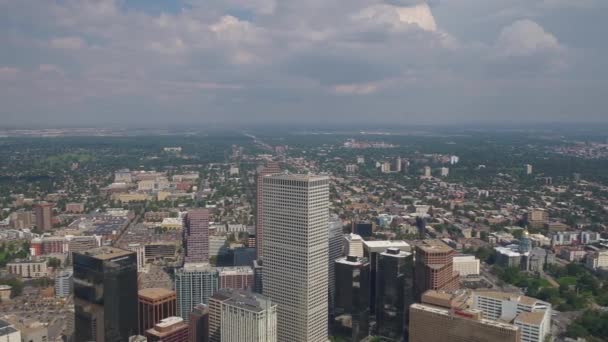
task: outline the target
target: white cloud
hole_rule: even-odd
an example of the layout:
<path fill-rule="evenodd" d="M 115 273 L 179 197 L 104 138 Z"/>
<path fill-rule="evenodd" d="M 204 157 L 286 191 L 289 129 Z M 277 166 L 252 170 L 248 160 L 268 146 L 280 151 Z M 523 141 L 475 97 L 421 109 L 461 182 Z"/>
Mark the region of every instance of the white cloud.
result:
<path fill-rule="evenodd" d="M 424 30 L 431 31 L 436 31 L 437 27 L 433 16 L 429 7 L 425 2 L 414 6 L 396 6 L 385 4 L 378 4 L 367 7 L 351 17 L 356 21 L 374 25 L 380 25 L 388 27 L 395 30 L 401 30 L 408 29 L 411 25 L 415 25 Z"/>
<path fill-rule="evenodd" d="M 62 37 L 54 38 L 50 40 L 50 46 L 57 49 L 76 50 L 84 48 L 86 44 L 83 39 L 75 36 L 70 37 Z"/>
<path fill-rule="evenodd" d="M 540 25 L 533 21 L 525 19 L 516 21 L 502 30 L 498 38 L 497 45 L 499 54 L 506 56 L 528 56 L 539 52 L 558 51 L 562 49 L 556 37 L 550 33 L 545 31 Z"/>

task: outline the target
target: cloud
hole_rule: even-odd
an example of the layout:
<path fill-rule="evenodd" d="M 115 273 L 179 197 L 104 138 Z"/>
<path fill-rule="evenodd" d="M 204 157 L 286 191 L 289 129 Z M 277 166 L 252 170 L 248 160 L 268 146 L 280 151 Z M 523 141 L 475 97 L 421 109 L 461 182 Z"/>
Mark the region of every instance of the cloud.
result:
<path fill-rule="evenodd" d="M 497 45 L 500 54 L 504 56 L 526 56 L 535 54 L 541 52 L 556 52 L 562 49 L 556 37 L 544 30 L 540 25 L 533 21 L 525 19 L 516 21 L 502 30 L 498 38 Z"/>
<path fill-rule="evenodd" d="M 435 20 L 428 5 L 424 2 L 413 6 L 396 6 L 384 4 L 379 4 L 364 8 L 360 12 L 353 16 L 353 20 L 372 25 L 378 25 L 385 26 L 394 30 L 401 30 L 408 29 L 412 24 L 421 29 L 429 31 L 433 31 L 437 30 Z"/>
<path fill-rule="evenodd" d="M 76 37 L 61 37 L 57 38 L 50 39 L 50 46 L 53 48 L 59 49 L 74 50 L 78 50 L 83 48 L 87 45 L 82 38 Z"/>

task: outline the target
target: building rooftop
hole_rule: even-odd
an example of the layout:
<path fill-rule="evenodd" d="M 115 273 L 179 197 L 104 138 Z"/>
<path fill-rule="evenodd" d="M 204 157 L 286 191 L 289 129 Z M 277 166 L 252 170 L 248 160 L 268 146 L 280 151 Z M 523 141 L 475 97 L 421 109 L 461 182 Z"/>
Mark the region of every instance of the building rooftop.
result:
<path fill-rule="evenodd" d="M 475 291 L 475 295 L 488 297 L 497 299 L 502 300 L 513 301 L 521 303 L 525 305 L 532 306 L 538 303 L 544 303 L 537 299 L 512 293 L 501 292 L 495 291 Z"/>
<path fill-rule="evenodd" d="M 540 325 L 545 317 L 545 313 L 546 312 L 542 311 L 540 312 L 525 312 L 521 313 L 516 317 L 514 322 L 516 323 L 520 322 L 525 324 L 534 325 Z"/>
<path fill-rule="evenodd" d="M 454 250 L 440 240 L 436 240 L 426 239 L 428 240 L 423 240 L 422 243 L 417 246 L 418 248 L 427 253 L 439 252 L 448 253 Z"/>
<path fill-rule="evenodd" d="M 175 292 L 171 290 L 163 288 L 146 288 L 148 289 L 143 289 L 138 291 L 138 296 L 147 299 L 152 300 L 156 300 L 163 299 L 168 297 L 175 296 Z"/>
<path fill-rule="evenodd" d="M 391 247 L 395 247 L 409 250 L 411 248 L 409 244 L 406 242 L 402 240 L 388 241 L 390 240 L 382 240 L 380 241 L 363 241 L 363 242 L 367 249 L 374 251 L 384 250 Z"/>
<path fill-rule="evenodd" d="M 217 272 L 221 275 L 236 275 L 249 274 L 253 274 L 253 269 L 249 266 L 236 266 L 234 267 L 216 267 Z"/>
<path fill-rule="evenodd" d="M 213 298 L 217 299 L 226 304 L 236 307 L 255 312 L 261 312 L 277 304 L 272 303 L 270 299 L 262 295 L 250 292 L 240 290 L 228 289 L 224 289 L 217 292 L 213 295 Z"/>
<path fill-rule="evenodd" d="M 300 174 L 280 173 L 276 173 L 278 174 L 274 174 L 266 176 L 268 178 L 288 180 L 303 181 L 307 182 L 310 181 L 329 180 L 329 177 L 324 175 L 306 174 Z"/>
<path fill-rule="evenodd" d="M 208 263 L 185 263 L 182 269 L 178 269 L 184 272 L 205 272 L 212 271 L 215 269 Z"/>
<path fill-rule="evenodd" d="M 78 254 L 81 254 L 93 257 L 100 260 L 108 260 L 129 255 L 134 253 L 134 252 L 121 249 L 113 247 L 106 246 L 102 247 L 95 248 Z"/>
<path fill-rule="evenodd" d="M 410 309 L 420 310 L 429 312 L 440 315 L 446 316 L 450 316 L 450 310 L 427 305 L 423 304 L 412 304 Z M 497 321 L 485 319 L 482 318 L 475 321 L 481 322 L 480 323 L 508 330 L 517 331 L 519 328 L 516 326 L 511 324 L 503 323 Z M 462 319 L 468 319 L 463 317 Z"/>
<path fill-rule="evenodd" d="M 338 259 L 335 260 L 335 263 L 346 264 L 344 265 L 360 266 L 365 264 L 368 263 L 368 259 L 354 256 L 350 256 L 346 257 L 342 257 Z"/>

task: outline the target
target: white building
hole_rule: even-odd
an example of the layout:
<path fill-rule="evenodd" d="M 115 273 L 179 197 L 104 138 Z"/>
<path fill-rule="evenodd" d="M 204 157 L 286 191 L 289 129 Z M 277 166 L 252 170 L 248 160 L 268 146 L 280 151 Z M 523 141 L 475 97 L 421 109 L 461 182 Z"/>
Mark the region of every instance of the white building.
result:
<path fill-rule="evenodd" d="M 459 157 L 454 155 L 450 157 L 450 164 L 453 165 L 458 164 L 459 162 Z"/>
<path fill-rule="evenodd" d="M 362 257 L 364 256 L 363 245 L 363 240 L 361 236 L 357 234 L 350 233 L 344 235 L 344 241 L 343 256 L 353 256 Z"/>
<path fill-rule="evenodd" d="M 326 342 L 328 334 L 328 235 L 329 201 L 329 177 L 308 175 L 277 174 L 263 177 L 263 197 L 264 252 L 263 293 L 278 305 L 278 342 Z"/>
<path fill-rule="evenodd" d="M 353 164 L 347 164 L 345 167 L 345 171 L 348 173 L 355 173 L 357 170 L 357 165 Z"/>
<path fill-rule="evenodd" d="M 526 172 L 527 175 L 531 175 L 533 172 L 533 166 L 529 164 L 525 164 L 525 168 Z"/>
<path fill-rule="evenodd" d="M 368 258 L 370 254 L 375 253 L 381 253 L 385 251 L 390 248 L 397 248 L 405 252 L 411 252 L 411 247 L 406 241 L 400 240 L 375 240 L 371 241 L 363 241 L 364 249 L 364 256 Z"/>
<path fill-rule="evenodd" d="M 551 332 L 551 314 L 552 316 L 551 304 L 534 298 L 509 293 L 489 291 L 479 291 L 474 293 L 473 300 L 473 308 L 483 311 L 485 318 L 510 322 L 512 322 L 521 329 L 521 342 L 543 342 L 548 334 Z"/>
<path fill-rule="evenodd" d="M 64 298 L 68 297 L 72 293 L 73 283 L 73 269 L 67 269 L 58 273 L 55 278 L 55 296 L 60 298 Z"/>
<path fill-rule="evenodd" d="M 432 174 L 431 172 L 431 168 L 429 166 L 425 166 L 424 169 L 423 177 L 426 178 L 431 178 Z"/>
<path fill-rule="evenodd" d="M 449 168 L 446 167 L 442 167 L 441 170 L 441 176 L 443 177 L 447 177 L 449 174 Z"/>
<path fill-rule="evenodd" d="M 20 331 L 15 328 L 14 326 L 3 320 L 0 320 L 0 342 L 21 342 L 21 336 L 22 338 Z"/>
<path fill-rule="evenodd" d="M 460 276 L 465 277 L 471 275 L 480 275 L 480 260 L 476 258 L 472 255 L 459 255 L 453 257 L 453 270 L 459 272 Z"/>
<path fill-rule="evenodd" d="M 214 296 L 223 296 L 229 298 L 221 298 L 220 305 L 219 329 L 222 342 L 277 342 L 277 304 L 273 303 L 270 299 L 262 295 L 249 292 L 230 290 L 222 290 Z M 214 310 L 209 313 L 215 315 L 218 310 Z M 210 320 L 219 321 L 214 317 L 210 317 Z"/>
<path fill-rule="evenodd" d="M 365 158 L 362 156 L 357 156 L 357 164 L 364 164 L 365 162 Z"/>
<path fill-rule="evenodd" d="M 599 268 L 608 268 L 608 250 L 601 250 L 603 251 L 599 251 L 593 252 L 588 254 L 586 258 L 586 266 L 590 269 L 595 270 Z"/>

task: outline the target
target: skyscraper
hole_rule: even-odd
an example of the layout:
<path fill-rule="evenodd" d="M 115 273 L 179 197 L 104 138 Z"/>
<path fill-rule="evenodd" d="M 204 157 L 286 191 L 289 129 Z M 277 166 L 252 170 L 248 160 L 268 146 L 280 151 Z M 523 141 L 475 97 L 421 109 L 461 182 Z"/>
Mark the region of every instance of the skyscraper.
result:
<path fill-rule="evenodd" d="M 139 334 L 144 335 L 147 330 L 152 328 L 163 319 L 169 317 L 176 316 L 176 295 L 174 291 L 162 288 L 150 288 L 146 289 L 143 289 L 138 292 L 138 308 Z"/>
<path fill-rule="evenodd" d="M 332 215 L 329 222 L 328 238 L 329 250 L 328 276 L 329 290 L 329 303 L 330 311 L 333 306 L 335 295 L 335 290 L 336 286 L 335 281 L 335 261 L 342 256 L 342 220 L 336 215 Z"/>
<path fill-rule="evenodd" d="M 336 288 L 339 289 L 336 293 L 333 314 L 332 329 L 332 335 L 342 337 L 349 341 L 357 342 L 367 337 L 369 333 L 370 293 L 370 265 L 367 259 L 353 256 L 346 256 L 335 261 Z"/>
<path fill-rule="evenodd" d="M 175 291 L 177 295 L 177 312 L 180 317 L 187 321 L 190 313 L 195 306 L 202 303 L 207 304 L 210 298 L 218 289 L 218 272 L 208 264 L 198 264 L 186 263 L 183 268 L 175 270 Z"/>
<path fill-rule="evenodd" d="M 212 341 L 233 342 L 277 342 L 277 305 L 271 302 L 271 300 L 262 295 L 240 290 L 225 289 L 219 291 L 212 297 L 211 301 L 213 308 L 210 312 L 210 322 L 213 322 L 212 329 Z"/>
<path fill-rule="evenodd" d="M 402 341 L 406 334 L 406 330 L 408 319 L 407 311 L 410 305 L 414 303 L 413 282 L 413 256 L 411 253 L 402 251 L 398 248 L 390 248 L 378 255 L 378 261 L 376 279 L 376 325 L 378 335 L 383 337 L 391 341 Z"/>
<path fill-rule="evenodd" d="M 74 278 L 75 334 L 75 341 L 103 341 L 118 342 L 127 341 L 129 336 L 136 335 L 138 330 L 137 293 L 137 262 L 135 253 L 111 247 L 101 247 L 85 252 L 73 254 Z"/>
<path fill-rule="evenodd" d="M 255 229 L 256 233 L 256 257 L 259 261 L 263 256 L 263 247 L 264 231 L 263 214 L 264 216 L 263 208 L 263 204 L 262 199 L 264 190 L 262 181 L 264 177 L 273 174 L 282 172 L 278 163 L 273 161 L 269 161 L 266 165 L 262 167 L 258 170 L 256 182 L 256 225 Z"/>
<path fill-rule="evenodd" d="M 424 240 L 421 244 L 416 247 L 416 260 L 414 277 L 415 279 L 415 297 L 419 300 L 424 292 L 428 290 L 453 290 L 459 288 L 459 274 L 453 271 L 453 256 L 458 253 L 439 240 Z"/>
<path fill-rule="evenodd" d="M 193 209 L 195 210 L 190 210 L 184 218 L 184 228 L 183 232 L 185 252 L 185 261 L 194 263 L 207 262 L 209 261 L 209 211 L 206 209 Z"/>
<path fill-rule="evenodd" d="M 52 229 L 53 204 L 46 202 L 42 202 L 34 205 L 34 210 L 36 221 L 36 225 L 39 230 L 46 231 Z"/>
<path fill-rule="evenodd" d="M 278 342 L 309 342 L 326 341 L 328 334 L 328 254 L 329 178 L 324 176 L 277 174 L 263 178 L 263 224 L 265 232 L 264 241 L 264 293 L 274 302 L 278 304 Z"/>

